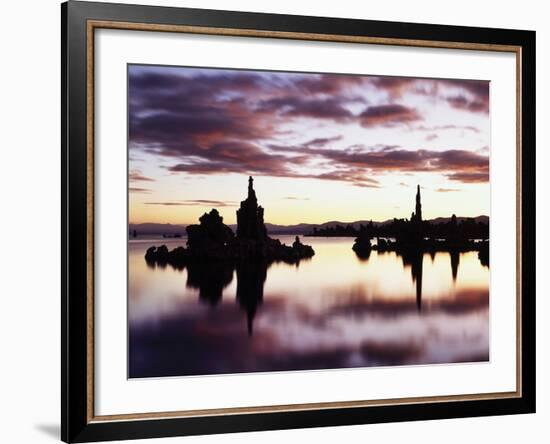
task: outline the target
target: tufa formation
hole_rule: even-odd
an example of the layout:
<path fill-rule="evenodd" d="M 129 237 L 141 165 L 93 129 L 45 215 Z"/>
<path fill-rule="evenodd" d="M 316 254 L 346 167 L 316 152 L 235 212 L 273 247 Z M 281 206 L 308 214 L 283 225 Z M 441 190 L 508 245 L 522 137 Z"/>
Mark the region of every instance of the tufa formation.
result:
<path fill-rule="evenodd" d="M 168 264 L 181 268 L 190 262 L 213 260 L 239 261 L 252 260 L 268 262 L 281 261 L 289 263 L 296 263 L 305 258 L 310 258 L 315 254 L 312 247 L 301 243 L 298 236 L 292 246 L 288 246 L 268 236 L 264 221 L 264 210 L 258 203 L 255 191 L 253 187 L 253 178 L 249 176 L 247 198 L 241 202 L 240 207 L 237 211 L 237 224 L 236 237 L 231 228 L 223 223 L 223 219 L 215 208 L 199 218 L 199 224 L 186 226 L 188 239 L 186 248 L 180 246 L 169 252 L 166 246 L 152 247 L 147 250 L 145 258 L 148 263 Z"/>
<path fill-rule="evenodd" d="M 482 230 L 475 226 L 475 222 L 457 222 L 457 216 L 453 214 L 449 222 L 435 225 L 423 220 L 420 186 L 417 185 L 415 204 L 415 210 L 411 215 L 410 220 L 402 219 L 395 219 L 387 226 L 386 230 L 391 232 L 383 237 L 378 234 L 374 233 L 373 227 L 367 227 L 359 233 L 352 248 L 359 258 L 368 258 L 372 249 L 381 252 L 394 251 L 400 254 L 410 254 L 418 252 L 434 253 L 440 251 L 455 253 L 470 251 L 478 251 L 481 264 L 489 266 L 488 241 L 479 241 L 479 237 L 484 238 Z M 371 240 L 376 237 L 376 243 L 372 245 Z M 380 227 L 376 231 L 383 231 Z"/>

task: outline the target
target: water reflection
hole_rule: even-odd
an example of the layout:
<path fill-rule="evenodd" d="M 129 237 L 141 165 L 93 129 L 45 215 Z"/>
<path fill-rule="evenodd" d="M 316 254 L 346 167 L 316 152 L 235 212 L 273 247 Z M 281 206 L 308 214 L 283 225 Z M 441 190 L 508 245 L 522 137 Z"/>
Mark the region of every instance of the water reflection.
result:
<path fill-rule="evenodd" d="M 460 254 L 456 251 L 452 251 L 448 254 L 450 254 L 451 268 L 452 272 L 452 276 L 453 282 L 456 282 L 460 260 Z"/>
<path fill-rule="evenodd" d="M 199 300 L 215 307 L 220 301 L 222 297 L 223 291 L 233 280 L 233 265 L 222 262 L 215 262 L 213 263 L 195 263 L 187 265 L 187 287 L 193 289 L 199 289 Z"/>
<path fill-rule="evenodd" d="M 249 263 L 246 262 L 238 264 L 236 268 L 237 282 L 236 298 L 240 306 L 247 314 L 247 332 L 250 337 L 253 332 L 253 322 L 258 306 L 262 304 L 267 271 L 267 264 L 263 263 Z"/>
<path fill-rule="evenodd" d="M 423 266 L 423 262 L 424 254 L 419 251 L 414 251 L 403 254 L 402 259 L 405 266 L 410 266 L 411 270 L 411 276 L 413 284 L 415 284 L 416 296 L 416 303 L 418 311 L 420 312 L 422 307 L 422 284 Z"/>
<path fill-rule="evenodd" d="M 129 377 L 163 376 L 291 370 L 476 361 L 487 360 L 489 351 L 488 329 L 489 269 L 481 264 L 476 253 L 407 253 L 400 256 L 393 252 L 382 253 L 374 251 L 368 258 L 357 258 L 351 250 L 352 238 L 321 239 L 310 238 L 317 253 L 313 259 L 294 265 L 279 263 L 221 263 L 195 264 L 178 269 L 147 266 L 142 256 L 151 242 L 137 240 L 129 244 Z M 177 240 L 168 247 L 173 248 L 186 240 Z"/>

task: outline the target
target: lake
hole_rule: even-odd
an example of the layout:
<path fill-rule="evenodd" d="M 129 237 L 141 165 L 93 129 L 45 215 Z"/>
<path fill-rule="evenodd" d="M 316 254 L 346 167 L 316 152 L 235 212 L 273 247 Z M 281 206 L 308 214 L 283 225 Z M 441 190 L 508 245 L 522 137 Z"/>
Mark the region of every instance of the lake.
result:
<path fill-rule="evenodd" d="M 220 264 L 213 266 L 193 266 L 177 270 L 171 267 L 148 266 L 143 257 L 149 246 L 165 244 L 171 249 L 186 243 L 186 239 L 133 239 L 129 241 L 128 315 L 129 319 L 129 373 L 130 378 L 302 370 L 487 361 L 489 357 L 489 269 L 480 263 L 476 252 L 423 254 L 406 259 L 393 252 L 381 253 L 373 251 L 367 259 L 359 259 L 352 250 L 353 238 L 331 238 L 301 237 L 302 242 L 315 248 L 315 256 L 296 265 L 275 263 L 270 266 L 252 265 L 236 267 Z M 272 236 L 290 245 L 295 236 Z"/>

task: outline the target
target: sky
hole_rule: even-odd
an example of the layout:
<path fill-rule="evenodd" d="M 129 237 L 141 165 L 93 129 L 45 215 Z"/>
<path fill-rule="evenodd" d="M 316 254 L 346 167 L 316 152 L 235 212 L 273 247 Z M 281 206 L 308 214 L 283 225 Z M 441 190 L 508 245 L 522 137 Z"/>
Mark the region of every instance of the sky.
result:
<path fill-rule="evenodd" d="M 129 222 L 194 224 L 204 212 L 216 207 L 228 225 L 236 222 L 235 212 L 247 193 L 248 176 L 252 174 L 259 203 L 265 210 L 265 221 L 276 224 L 319 223 L 330 221 L 383 220 L 409 217 L 414 210 L 416 186 L 421 185 L 423 218 L 489 215 L 490 203 L 489 180 L 490 125 L 489 106 L 489 82 L 482 80 L 438 79 L 316 73 L 298 73 L 225 69 L 128 65 Z"/>

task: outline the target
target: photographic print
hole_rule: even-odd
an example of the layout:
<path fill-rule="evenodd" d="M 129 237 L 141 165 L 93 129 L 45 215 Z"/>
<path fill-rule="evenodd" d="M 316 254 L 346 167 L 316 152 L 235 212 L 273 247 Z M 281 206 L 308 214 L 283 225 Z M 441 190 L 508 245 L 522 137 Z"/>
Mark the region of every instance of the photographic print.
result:
<path fill-rule="evenodd" d="M 489 168 L 490 138 L 489 81 L 474 79 L 439 79 L 368 75 L 262 71 L 130 64 L 128 74 L 128 377 L 135 378 L 483 362 L 489 360 L 489 235 L 490 195 Z"/>

